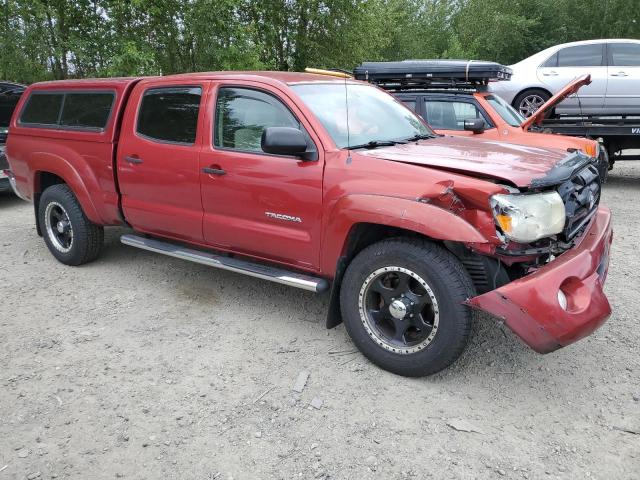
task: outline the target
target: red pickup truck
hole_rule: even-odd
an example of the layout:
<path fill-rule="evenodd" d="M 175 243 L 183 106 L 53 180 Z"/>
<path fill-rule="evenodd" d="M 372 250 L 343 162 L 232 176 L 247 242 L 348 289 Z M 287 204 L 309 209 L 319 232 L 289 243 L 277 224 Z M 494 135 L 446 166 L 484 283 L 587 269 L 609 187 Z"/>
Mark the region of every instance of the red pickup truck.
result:
<path fill-rule="evenodd" d="M 11 121 L 7 151 L 9 175 L 18 195 L 34 203 L 37 230 L 54 256 L 65 265 L 79 265 L 97 258 L 103 243 L 103 226 L 124 225 L 137 232 L 123 235 L 122 242 L 128 245 L 317 292 L 331 290 L 327 327 L 343 322 L 354 343 L 370 360 L 390 371 L 409 376 L 429 375 L 450 365 L 463 351 L 471 330 L 473 307 L 498 316 L 535 351 L 547 353 L 590 334 L 608 318 L 611 309 L 603 290 L 612 235 L 609 210 L 599 205 L 600 182 L 594 159 L 579 151 L 563 151 L 436 135 L 420 118 L 384 91 L 366 83 L 311 74 L 264 72 L 225 72 L 155 77 L 43 82 L 28 87 Z"/>

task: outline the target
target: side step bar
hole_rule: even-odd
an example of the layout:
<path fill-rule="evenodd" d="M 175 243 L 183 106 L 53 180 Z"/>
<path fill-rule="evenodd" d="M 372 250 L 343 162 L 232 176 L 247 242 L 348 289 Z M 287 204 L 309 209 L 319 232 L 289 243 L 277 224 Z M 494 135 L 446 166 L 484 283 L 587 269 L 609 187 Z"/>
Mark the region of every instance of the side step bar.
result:
<path fill-rule="evenodd" d="M 270 281 L 287 285 L 318 293 L 328 290 L 329 284 L 327 280 L 270 266 L 239 259 L 196 250 L 166 242 L 130 234 L 121 235 L 121 242 L 127 245 L 185 260 L 221 269 L 240 273 Z"/>

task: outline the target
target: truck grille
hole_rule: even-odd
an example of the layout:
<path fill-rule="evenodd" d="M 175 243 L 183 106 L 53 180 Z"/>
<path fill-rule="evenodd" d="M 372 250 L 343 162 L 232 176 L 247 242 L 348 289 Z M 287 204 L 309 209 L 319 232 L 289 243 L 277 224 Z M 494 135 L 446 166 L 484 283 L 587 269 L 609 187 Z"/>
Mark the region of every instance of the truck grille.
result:
<path fill-rule="evenodd" d="M 601 183 L 597 168 L 591 164 L 580 170 L 568 180 L 560 184 L 556 189 L 564 201 L 566 213 L 566 221 L 564 230 L 561 235 L 565 241 L 569 241 L 575 237 L 596 213 L 600 199 Z"/>

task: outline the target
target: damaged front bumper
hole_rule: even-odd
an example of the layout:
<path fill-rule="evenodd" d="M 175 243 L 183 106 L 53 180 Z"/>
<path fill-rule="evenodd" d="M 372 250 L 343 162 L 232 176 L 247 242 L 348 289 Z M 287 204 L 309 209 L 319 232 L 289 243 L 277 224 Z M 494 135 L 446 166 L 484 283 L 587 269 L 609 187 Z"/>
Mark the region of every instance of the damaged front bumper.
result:
<path fill-rule="evenodd" d="M 590 334 L 603 324 L 611 314 L 611 308 L 603 289 L 609 265 L 609 254 L 612 237 L 611 213 L 605 206 L 599 208 L 589 227 L 573 248 L 533 273 L 487 293 L 474 297 L 467 302 L 470 306 L 486 312 L 502 319 L 526 344 L 539 353 L 547 353 L 572 343 Z"/>

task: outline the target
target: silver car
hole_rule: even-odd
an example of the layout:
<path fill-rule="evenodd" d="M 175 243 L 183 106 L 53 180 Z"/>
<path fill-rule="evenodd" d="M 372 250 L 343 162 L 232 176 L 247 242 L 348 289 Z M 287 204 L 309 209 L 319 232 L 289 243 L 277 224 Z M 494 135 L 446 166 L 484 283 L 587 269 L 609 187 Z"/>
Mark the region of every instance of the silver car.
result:
<path fill-rule="evenodd" d="M 640 40 L 620 39 L 602 39 L 562 44 L 546 49 L 511 66 L 513 73 L 511 81 L 493 82 L 490 86 L 490 90 L 499 95 L 514 106 L 523 116 L 529 116 L 554 94 L 573 79 L 584 74 L 591 74 L 592 83 L 580 89 L 579 94 L 571 96 L 558 105 L 555 110 L 557 114 L 582 115 L 640 115 Z"/>

